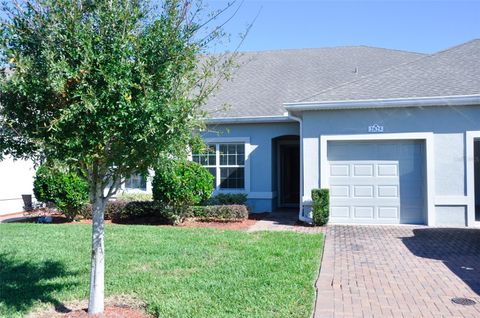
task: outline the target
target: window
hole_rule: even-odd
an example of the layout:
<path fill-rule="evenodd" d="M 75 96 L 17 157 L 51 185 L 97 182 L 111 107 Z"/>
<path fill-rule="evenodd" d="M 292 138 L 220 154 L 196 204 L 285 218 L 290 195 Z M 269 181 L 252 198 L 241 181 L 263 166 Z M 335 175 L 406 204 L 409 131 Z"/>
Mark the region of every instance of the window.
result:
<path fill-rule="evenodd" d="M 219 144 L 220 178 L 220 189 L 244 189 L 244 179 L 245 148 L 244 144 Z"/>
<path fill-rule="evenodd" d="M 217 185 L 216 160 L 216 145 L 212 144 L 214 145 L 208 145 L 207 149 L 203 152 L 198 154 L 193 154 L 192 157 L 192 161 L 198 163 L 202 165 L 213 175 L 214 179 L 214 187 L 218 186 Z"/>
<path fill-rule="evenodd" d="M 214 184 L 216 189 L 245 189 L 245 144 L 241 143 L 218 143 L 214 144 L 209 144 L 207 149 L 204 153 L 194 154 L 192 156 L 192 160 L 206 167 L 214 177 Z"/>
<path fill-rule="evenodd" d="M 127 178 L 125 182 L 125 188 L 128 189 L 138 189 L 146 191 L 146 178 L 143 176 L 139 174 L 134 174 Z"/>

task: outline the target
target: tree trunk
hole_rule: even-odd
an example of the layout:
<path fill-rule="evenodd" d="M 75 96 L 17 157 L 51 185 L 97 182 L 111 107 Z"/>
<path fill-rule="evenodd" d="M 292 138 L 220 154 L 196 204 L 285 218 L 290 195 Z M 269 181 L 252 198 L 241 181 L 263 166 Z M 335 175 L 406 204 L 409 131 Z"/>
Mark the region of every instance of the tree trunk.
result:
<path fill-rule="evenodd" d="M 91 264 L 90 287 L 90 292 L 88 309 L 88 313 L 90 316 L 103 313 L 104 309 L 104 257 L 105 253 L 104 248 L 104 212 L 107 199 L 103 198 L 103 190 L 99 184 L 97 183 L 91 191 L 92 207 L 92 217 L 93 221 L 92 228 L 92 251 Z"/>

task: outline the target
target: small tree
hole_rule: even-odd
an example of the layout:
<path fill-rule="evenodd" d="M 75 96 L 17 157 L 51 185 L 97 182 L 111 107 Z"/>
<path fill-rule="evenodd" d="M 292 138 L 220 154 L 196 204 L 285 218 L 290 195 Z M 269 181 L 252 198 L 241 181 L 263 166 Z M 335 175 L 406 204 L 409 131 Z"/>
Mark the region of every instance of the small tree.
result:
<path fill-rule="evenodd" d="M 224 38 L 223 23 L 216 22 L 226 10 L 206 14 L 200 1 L 176 0 L 165 0 L 158 9 L 152 7 L 148 0 L 26 0 L 3 5 L 3 13 L 8 17 L 0 23 L 0 64 L 10 71 L 0 72 L 0 153 L 22 158 L 36 159 L 43 156 L 81 170 L 89 184 L 89 195 L 93 212 L 92 248 L 89 308 L 89 315 L 104 312 L 104 213 L 106 202 L 119 188 L 126 176 L 155 167 L 161 157 L 184 157 L 192 132 L 201 127 L 204 115 L 200 107 L 223 79 L 228 79 L 236 54 L 208 55 L 209 49 Z"/>

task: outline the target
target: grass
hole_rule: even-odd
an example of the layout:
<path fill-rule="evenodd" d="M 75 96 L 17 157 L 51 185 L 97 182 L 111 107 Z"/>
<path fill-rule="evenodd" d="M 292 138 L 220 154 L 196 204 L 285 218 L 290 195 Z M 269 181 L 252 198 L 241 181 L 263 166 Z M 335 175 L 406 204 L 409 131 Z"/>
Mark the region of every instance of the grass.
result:
<path fill-rule="evenodd" d="M 309 317 L 313 308 L 314 296 L 314 281 L 319 267 L 323 238 L 321 234 L 316 235 L 287 232 L 264 232 L 252 233 L 206 229 L 163 227 L 108 225 L 106 229 L 106 296 L 126 294 L 135 296 L 146 302 L 148 311 L 159 317 Z M 21 317 L 39 305 L 52 304 L 60 308 L 65 301 L 88 298 L 90 243 L 90 225 L 0 224 L 0 317 Z"/>

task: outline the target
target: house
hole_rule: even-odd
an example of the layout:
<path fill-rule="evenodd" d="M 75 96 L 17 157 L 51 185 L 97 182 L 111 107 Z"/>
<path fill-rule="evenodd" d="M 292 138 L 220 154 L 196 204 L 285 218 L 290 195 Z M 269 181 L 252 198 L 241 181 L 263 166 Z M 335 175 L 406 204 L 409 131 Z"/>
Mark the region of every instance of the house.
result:
<path fill-rule="evenodd" d="M 20 160 L 14 161 L 11 157 L 7 157 L 2 161 L 0 161 L 0 216 L 6 214 L 23 211 L 24 201 L 23 203 L 22 195 L 27 194 L 32 194 L 33 180 L 35 173 L 35 167 L 30 161 Z"/>
<path fill-rule="evenodd" d="M 284 207 L 294 208 L 300 220 L 311 222 L 311 190 L 315 188 L 330 188 L 330 222 L 361 224 L 425 224 L 435 226 L 480 226 L 480 62 L 480 40 L 474 40 L 431 55 L 362 46 L 270 51 L 245 53 L 241 61 L 245 63 L 209 102 L 206 108 L 210 115 L 203 137 L 209 146 L 209 152 L 192 154 L 192 160 L 203 164 L 215 177 L 216 192 L 246 192 L 252 212 L 272 211 Z M 150 183 L 139 177 L 126 184 L 131 188 L 148 190 Z"/>
<path fill-rule="evenodd" d="M 194 160 L 205 165 L 216 176 L 216 190 L 220 192 L 246 192 L 253 211 L 271 211 L 281 207 L 297 207 L 300 221 L 311 221 L 311 190 L 315 188 L 330 188 L 330 223 L 412 224 L 471 226 L 480 224 L 480 176 L 480 40 L 473 41 L 430 55 L 360 46 L 247 53 L 245 57 L 248 61 L 209 103 L 206 108 L 214 115 L 208 120 L 209 128 L 203 136 L 212 149 L 210 153 L 193 155 Z M 222 113 L 217 111 L 226 102 L 231 107 Z"/>

